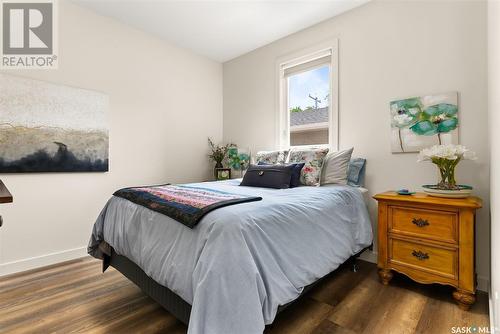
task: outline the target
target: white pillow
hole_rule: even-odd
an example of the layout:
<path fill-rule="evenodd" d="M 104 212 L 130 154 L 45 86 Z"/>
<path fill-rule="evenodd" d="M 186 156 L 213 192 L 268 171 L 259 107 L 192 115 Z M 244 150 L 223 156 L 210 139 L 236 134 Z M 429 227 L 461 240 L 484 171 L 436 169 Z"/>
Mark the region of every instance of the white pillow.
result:
<path fill-rule="evenodd" d="M 354 148 L 344 150 L 335 152 L 331 152 L 326 155 L 322 168 L 321 175 L 321 185 L 326 184 L 341 184 L 343 185 L 347 184 L 347 171 L 350 159 Z"/>

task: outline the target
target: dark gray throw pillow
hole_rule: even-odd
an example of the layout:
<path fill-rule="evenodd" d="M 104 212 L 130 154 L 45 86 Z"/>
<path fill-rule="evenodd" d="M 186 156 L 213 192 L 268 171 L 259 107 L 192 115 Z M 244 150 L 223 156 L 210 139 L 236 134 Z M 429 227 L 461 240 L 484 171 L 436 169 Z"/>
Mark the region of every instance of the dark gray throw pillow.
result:
<path fill-rule="evenodd" d="M 285 189 L 290 187 L 290 183 L 294 167 L 293 165 L 251 165 L 246 172 L 240 185 L 243 186 L 248 186 L 270 188 L 281 189 Z"/>
<path fill-rule="evenodd" d="M 305 164 L 306 163 L 290 163 L 284 165 L 293 165 L 294 167 L 291 178 L 290 185 L 291 188 L 300 186 L 300 179 L 301 171 Z M 273 165 L 263 162 L 259 162 L 258 165 Z"/>

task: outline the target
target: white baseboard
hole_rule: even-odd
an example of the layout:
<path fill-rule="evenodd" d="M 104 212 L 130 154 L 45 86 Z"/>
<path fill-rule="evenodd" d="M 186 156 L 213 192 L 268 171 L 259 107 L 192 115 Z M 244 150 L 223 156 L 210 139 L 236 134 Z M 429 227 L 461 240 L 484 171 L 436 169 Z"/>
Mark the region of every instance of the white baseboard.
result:
<path fill-rule="evenodd" d="M 87 254 L 87 246 L 77 248 L 54 253 L 44 255 L 0 264 L 0 276 L 3 276 L 24 271 L 54 264 L 78 258 L 83 257 Z"/>
<path fill-rule="evenodd" d="M 376 265 L 377 261 L 377 253 L 373 251 L 368 250 L 361 254 L 360 259 L 364 260 L 368 262 L 375 263 Z"/>
<path fill-rule="evenodd" d="M 487 293 L 489 293 L 489 287 L 490 283 L 489 282 L 489 278 L 482 276 L 477 275 L 477 289 Z"/>
<path fill-rule="evenodd" d="M 489 281 L 488 277 L 480 276 L 478 274 L 477 279 L 477 289 L 486 292 L 490 291 L 489 290 Z M 377 263 L 377 253 L 373 251 L 365 251 L 360 257 L 360 259 L 370 262 L 375 263 Z"/>

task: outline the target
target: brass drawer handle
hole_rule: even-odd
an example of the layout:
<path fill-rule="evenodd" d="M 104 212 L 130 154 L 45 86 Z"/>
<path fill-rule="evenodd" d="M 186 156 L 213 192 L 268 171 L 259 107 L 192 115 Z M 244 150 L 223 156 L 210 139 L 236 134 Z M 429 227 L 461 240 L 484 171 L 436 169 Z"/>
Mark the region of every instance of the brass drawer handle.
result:
<path fill-rule="evenodd" d="M 413 250 L 412 255 L 417 258 L 417 259 L 422 261 L 423 260 L 429 259 L 429 257 L 428 253 L 424 253 L 420 251 Z"/>
<path fill-rule="evenodd" d="M 412 221 L 413 224 L 419 227 L 424 227 L 430 225 L 430 223 L 426 220 L 419 218 L 413 218 Z"/>

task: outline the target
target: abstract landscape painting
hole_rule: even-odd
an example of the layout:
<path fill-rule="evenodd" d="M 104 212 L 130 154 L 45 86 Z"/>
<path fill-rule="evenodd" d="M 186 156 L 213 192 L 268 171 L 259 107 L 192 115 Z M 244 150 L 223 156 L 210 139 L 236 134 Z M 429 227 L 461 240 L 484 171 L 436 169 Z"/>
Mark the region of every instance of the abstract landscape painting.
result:
<path fill-rule="evenodd" d="M 414 97 L 390 102 L 391 122 L 391 148 L 393 153 L 412 152 L 418 152 L 424 148 L 434 145 L 441 144 L 458 144 L 458 128 L 459 124 L 458 113 L 458 92 L 439 94 L 420 97 Z"/>
<path fill-rule="evenodd" d="M 101 172 L 108 171 L 108 136 L 107 119 L 108 97 L 102 93 L 8 75 L 0 74 L 0 173 L 47 172 L 83 172 L 90 171 Z"/>

